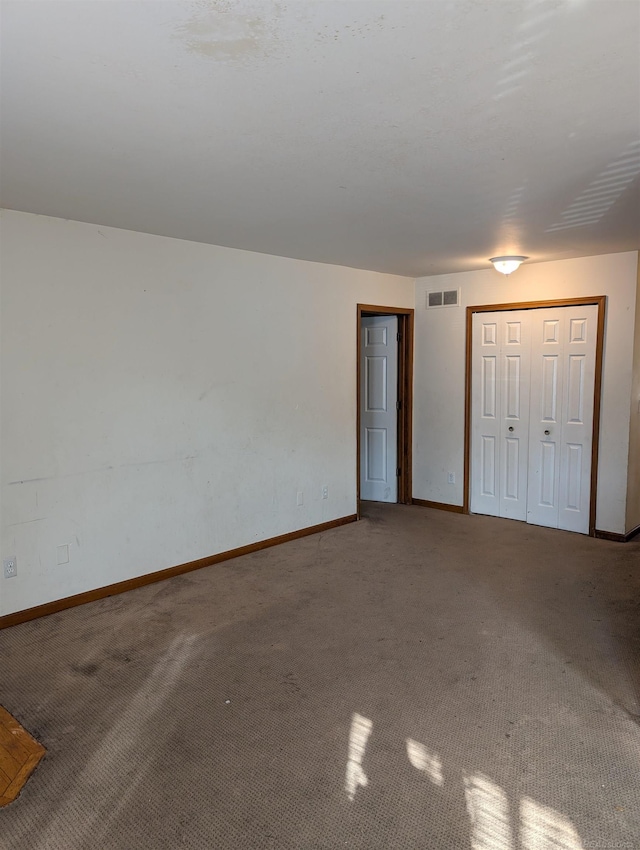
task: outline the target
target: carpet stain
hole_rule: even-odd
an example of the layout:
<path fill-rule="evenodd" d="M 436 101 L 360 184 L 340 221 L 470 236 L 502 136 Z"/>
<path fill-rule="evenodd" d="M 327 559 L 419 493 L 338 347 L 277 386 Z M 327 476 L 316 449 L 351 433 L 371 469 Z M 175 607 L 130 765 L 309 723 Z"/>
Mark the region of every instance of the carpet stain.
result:
<path fill-rule="evenodd" d="M 98 665 L 94 663 L 90 663 L 86 664 L 79 665 L 75 664 L 71 664 L 70 669 L 74 672 L 86 677 L 92 677 L 96 675 L 100 669 Z"/>

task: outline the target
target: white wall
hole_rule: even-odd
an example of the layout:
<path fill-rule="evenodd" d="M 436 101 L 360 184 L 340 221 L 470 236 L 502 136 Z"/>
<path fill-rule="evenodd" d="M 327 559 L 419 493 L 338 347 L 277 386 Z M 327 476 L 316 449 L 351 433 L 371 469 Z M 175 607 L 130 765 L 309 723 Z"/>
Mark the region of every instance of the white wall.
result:
<path fill-rule="evenodd" d="M 630 418 L 628 478 L 626 521 L 626 531 L 630 532 L 640 526 L 640 261 L 638 267 L 635 324 L 635 333 Z"/>
<path fill-rule="evenodd" d="M 0 580 L 1 615 L 354 513 L 356 509 L 356 302 L 413 307 L 413 279 L 275 257 L 5 210 L 2 215 L 2 554 L 18 556 L 18 576 Z M 57 546 L 69 544 L 70 563 L 57 566 Z M 304 490 L 304 506 L 296 507 L 296 491 Z M 319 498 L 324 485 L 329 486 L 329 500 Z"/>
<path fill-rule="evenodd" d="M 631 388 L 638 252 L 622 253 L 535 264 L 525 264 L 508 279 L 491 268 L 481 271 L 421 278 L 416 281 L 416 326 L 413 490 L 416 498 L 458 505 L 463 503 L 465 329 L 465 306 L 602 295 L 608 296 L 605 344 L 596 524 L 598 529 L 619 533 L 625 533 L 625 522 L 629 441 L 629 403 Z M 426 291 L 459 288 L 461 292 L 461 307 L 425 310 Z M 456 485 L 447 484 L 448 471 L 455 472 Z"/>

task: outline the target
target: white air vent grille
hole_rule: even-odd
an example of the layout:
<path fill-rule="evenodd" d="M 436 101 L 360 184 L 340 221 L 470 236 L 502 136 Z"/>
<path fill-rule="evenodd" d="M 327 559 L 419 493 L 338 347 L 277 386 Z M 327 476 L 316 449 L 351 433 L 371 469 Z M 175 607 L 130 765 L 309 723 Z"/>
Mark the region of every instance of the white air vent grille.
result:
<path fill-rule="evenodd" d="M 436 307 L 444 307 L 459 306 L 459 289 L 453 289 L 455 290 L 431 291 L 426 293 L 426 306 L 428 309 Z"/>

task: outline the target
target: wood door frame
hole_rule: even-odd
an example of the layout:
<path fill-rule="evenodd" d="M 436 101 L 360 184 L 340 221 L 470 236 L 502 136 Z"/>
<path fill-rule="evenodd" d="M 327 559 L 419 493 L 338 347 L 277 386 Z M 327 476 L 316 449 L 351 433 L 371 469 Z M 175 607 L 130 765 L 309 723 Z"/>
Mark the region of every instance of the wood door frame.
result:
<path fill-rule="evenodd" d="M 401 308 L 362 304 L 357 304 L 357 352 L 356 361 L 357 383 L 356 403 L 357 407 L 356 427 L 357 441 L 357 510 L 360 517 L 360 443 L 360 406 L 361 384 L 360 370 L 361 350 L 361 318 L 372 316 L 397 316 L 399 338 L 398 347 L 398 378 L 397 399 L 400 403 L 398 414 L 397 445 L 397 466 L 399 467 L 397 504 L 412 504 L 412 435 L 413 413 L 413 369 L 414 323 L 415 310 L 411 308 Z"/>
<path fill-rule="evenodd" d="M 598 309 L 597 319 L 592 442 L 589 521 L 589 536 L 596 536 L 596 508 L 601 395 L 606 305 L 606 295 L 598 296 L 501 304 L 470 306 L 466 308 L 465 400 L 464 493 L 463 513 L 470 514 L 470 466 L 471 432 L 472 345 L 472 323 L 474 313 L 526 310 L 587 305 L 595 305 Z"/>

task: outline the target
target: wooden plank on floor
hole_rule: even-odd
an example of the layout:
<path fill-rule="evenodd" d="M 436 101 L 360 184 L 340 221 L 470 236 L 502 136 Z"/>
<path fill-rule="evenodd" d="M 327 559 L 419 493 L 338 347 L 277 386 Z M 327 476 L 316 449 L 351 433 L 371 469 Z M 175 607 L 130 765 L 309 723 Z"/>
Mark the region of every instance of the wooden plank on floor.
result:
<path fill-rule="evenodd" d="M 8 753 L 20 765 L 26 761 L 32 752 L 30 748 L 19 735 L 13 733 L 2 721 L 0 717 L 0 752 Z"/>
<path fill-rule="evenodd" d="M 14 755 L 0 742 L 0 770 L 8 776 L 11 777 L 15 775 L 26 759 L 16 759 Z"/>
<path fill-rule="evenodd" d="M 0 797 L 3 795 L 11 783 L 11 777 L 0 768 Z"/>
<path fill-rule="evenodd" d="M 45 753 L 44 747 L 33 738 L 4 708 L 0 705 L 0 807 L 4 806 L 13 801 L 19 794 L 30 775 Z"/>

